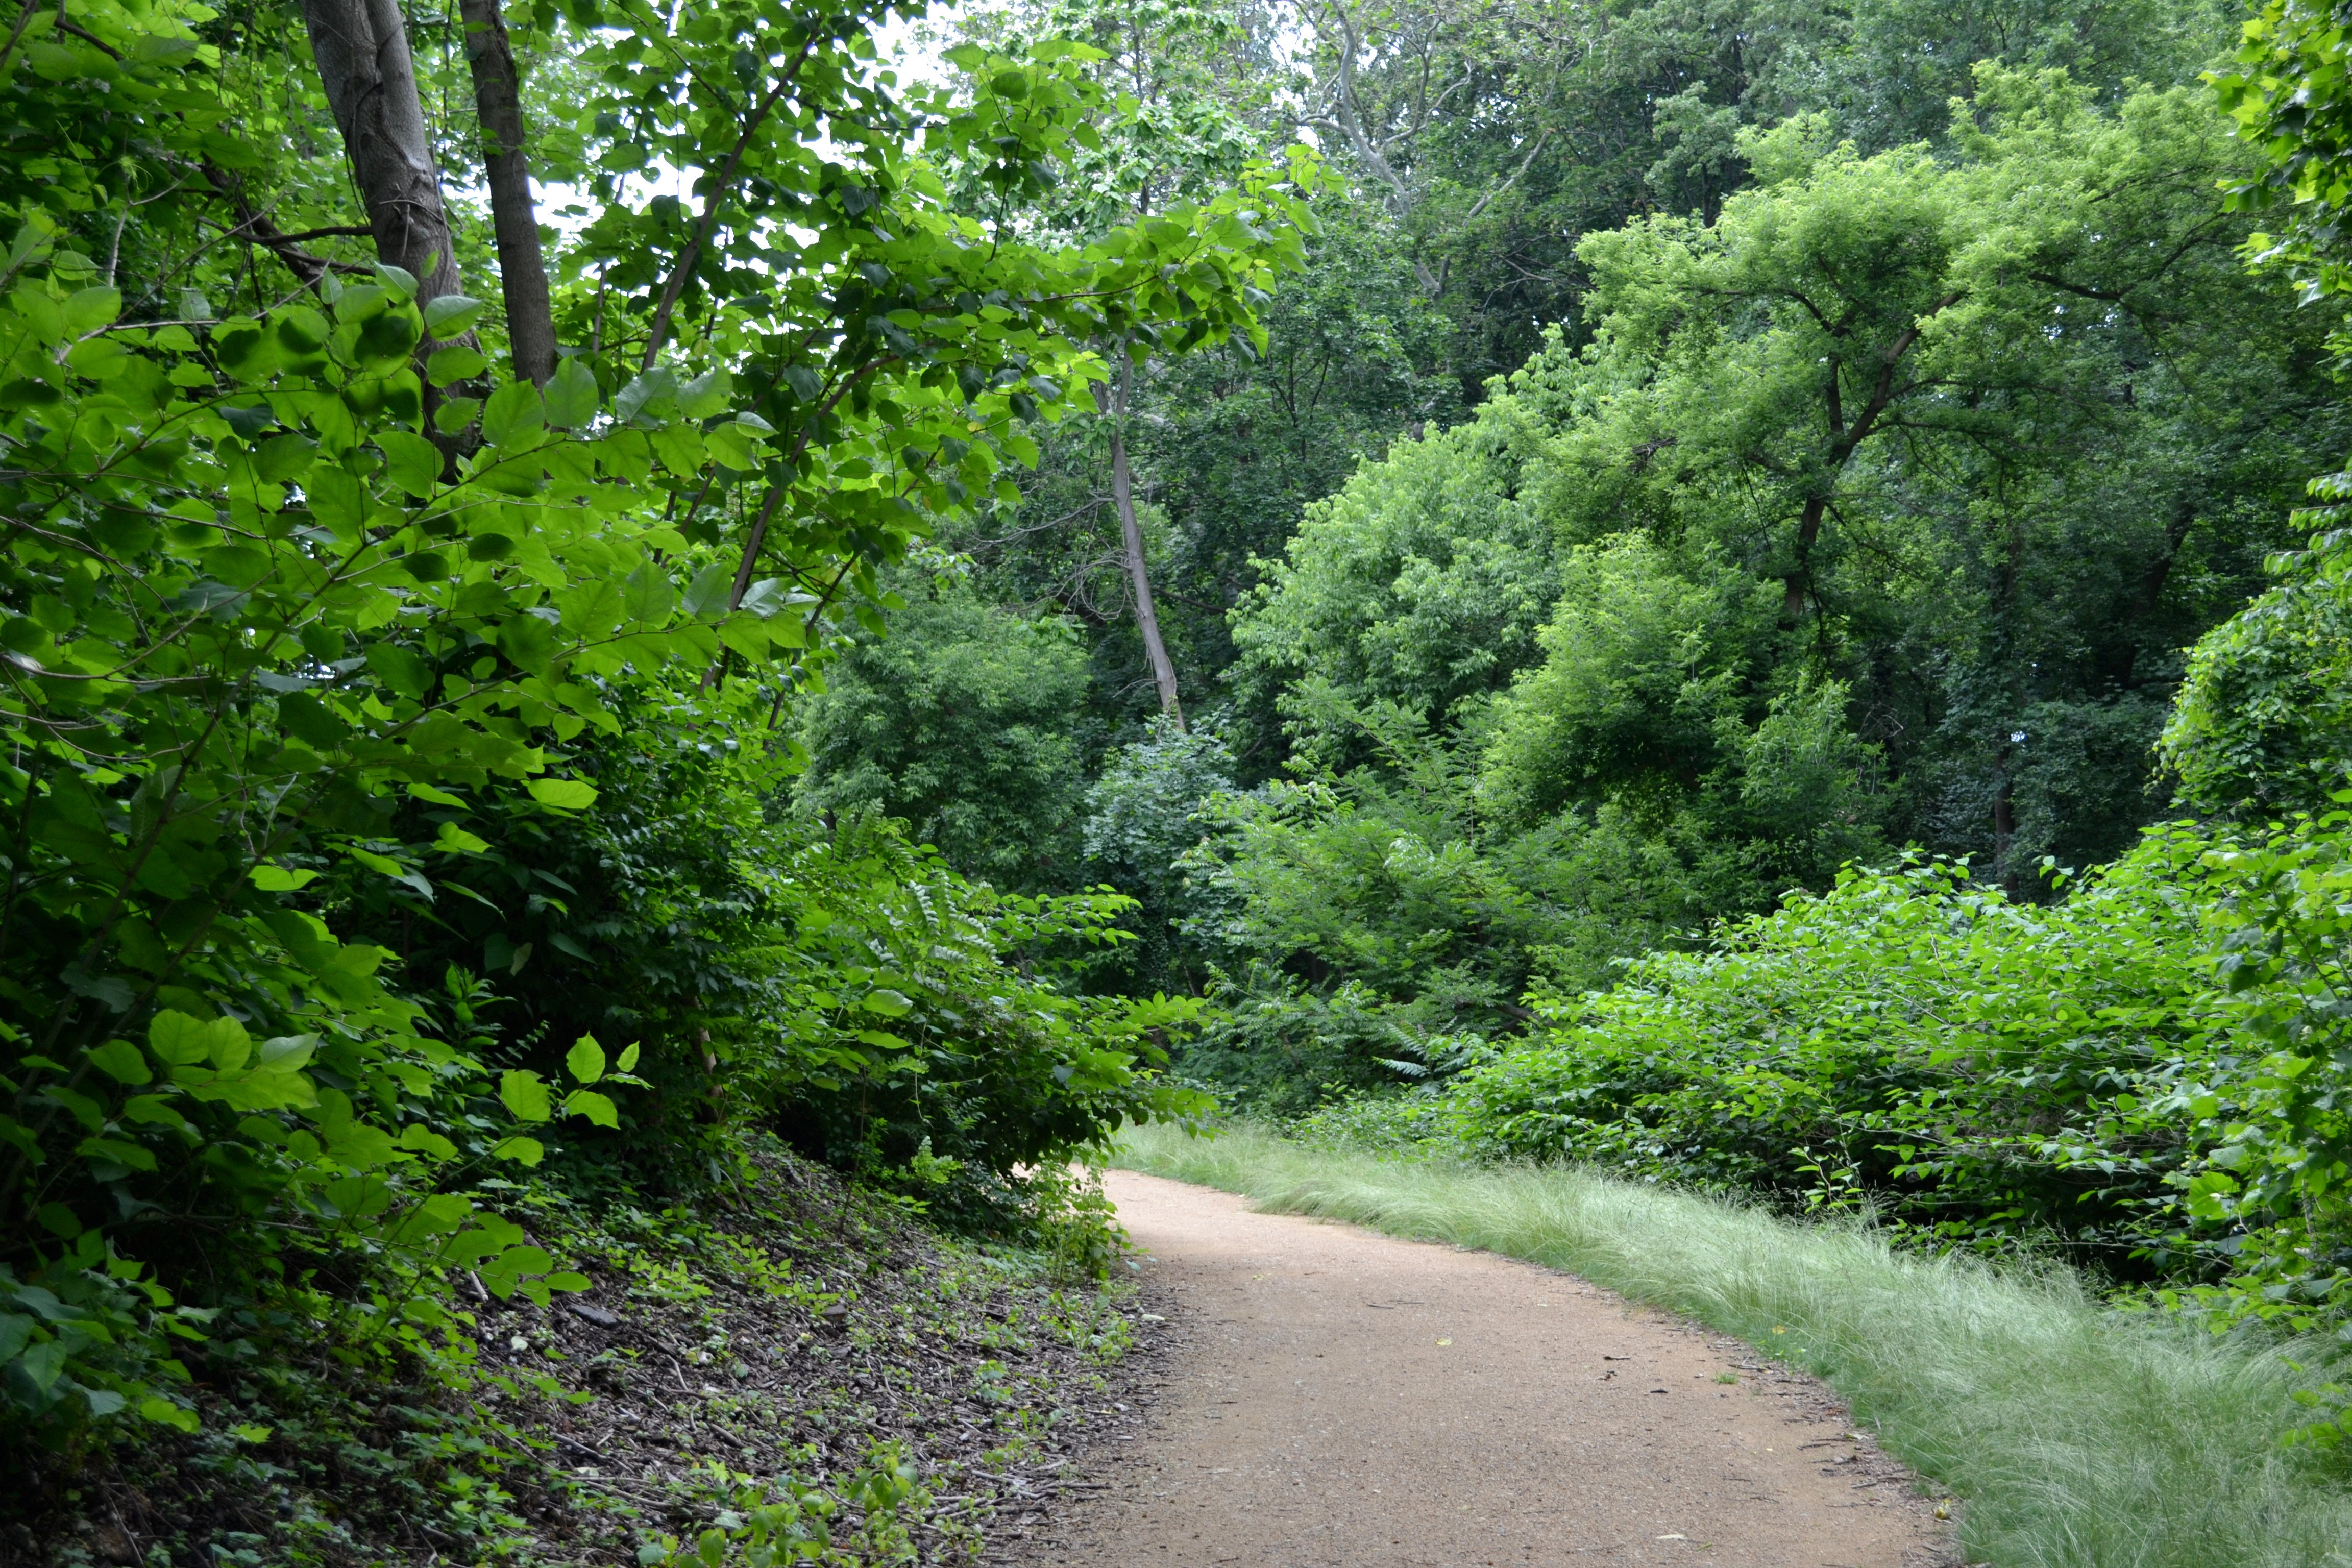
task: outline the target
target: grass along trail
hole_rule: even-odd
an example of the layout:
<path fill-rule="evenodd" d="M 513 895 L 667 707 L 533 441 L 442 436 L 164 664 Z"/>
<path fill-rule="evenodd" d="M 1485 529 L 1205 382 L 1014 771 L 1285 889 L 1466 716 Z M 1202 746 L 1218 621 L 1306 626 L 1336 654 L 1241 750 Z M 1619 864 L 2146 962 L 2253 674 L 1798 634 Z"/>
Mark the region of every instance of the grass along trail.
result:
<path fill-rule="evenodd" d="M 1835 1388 L 1888 1451 L 1958 1495 L 1964 1561 L 2006 1568 L 2327 1568 L 2352 1563 L 2352 1497 L 2344 1459 L 2282 1441 L 2313 1414 L 2294 1400 L 2340 1352 L 2216 1337 L 2162 1314 L 2107 1309 L 2064 1269 L 2032 1274 L 1899 1252 L 1862 1225 L 1790 1223 L 1758 1210 L 1565 1169 L 1476 1168 L 1296 1147 L 1249 1127 L 1199 1141 L 1150 1127 L 1126 1135 L 1120 1163 L 1249 1195 L 1257 1209 L 1341 1219 L 1395 1236 L 1480 1248 L 1555 1268 L 1772 1352 Z"/>
<path fill-rule="evenodd" d="M 1706 1563 L 1738 1568 L 1919 1568 L 1950 1560 L 1946 1537 L 1906 1472 L 1853 1433 L 1844 1408 L 1816 1383 L 1773 1366 L 1742 1345 L 1551 1270 L 1495 1256 L 1391 1239 L 1349 1226 L 1252 1212 L 1241 1197 L 1119 1171 L 1108 1184 L 1179 1342 L 1155 1421 L 1117 1468 L 1112 1489 L 1065 1518 L 1066 1542 L 1039 1554 L 1045 1563 L 1118 1568 L 1153 1563 L 1253 1568 Z"/>

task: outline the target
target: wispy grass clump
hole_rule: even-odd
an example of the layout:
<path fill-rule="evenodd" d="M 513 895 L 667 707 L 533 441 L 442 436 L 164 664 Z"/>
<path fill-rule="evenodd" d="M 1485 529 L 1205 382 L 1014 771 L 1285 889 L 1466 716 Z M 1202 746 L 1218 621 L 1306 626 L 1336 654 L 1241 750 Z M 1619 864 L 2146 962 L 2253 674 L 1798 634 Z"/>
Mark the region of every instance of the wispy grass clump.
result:
<path fill-rule="evenodd" d="M 2056 1267 L 2031 1271 L 1897 1251 L 1859 1224 L 1798 1224 L 1759 1210 L 1566 1169 L 1405 1163 L 1292 1144 L 1244 1126 L 1205 1141 L 1151 1127 L 1127 1133 L 1119 1164 L 1247 1195 L 1265 1210 L 1334 1217 L 1401 1237 L 1474 1247 L 1570 1271 L 1635 1300 L 1675 1310 L 1821 1376 L 1847 1398 L 1888 1449 L 1962 1498 L 1962 1543 L 1969 1561 L 2010 1568 L 2256 1568 L 2352 1563 L 2352 1492 L 2340 1464 L 2282 1439 L 2314 1415 L 2292 1395 L 2315 1380 L 2294 1347 L 2215 1337 L 2171 1317 L 2105 1307 L 2073 1274 Z"/>

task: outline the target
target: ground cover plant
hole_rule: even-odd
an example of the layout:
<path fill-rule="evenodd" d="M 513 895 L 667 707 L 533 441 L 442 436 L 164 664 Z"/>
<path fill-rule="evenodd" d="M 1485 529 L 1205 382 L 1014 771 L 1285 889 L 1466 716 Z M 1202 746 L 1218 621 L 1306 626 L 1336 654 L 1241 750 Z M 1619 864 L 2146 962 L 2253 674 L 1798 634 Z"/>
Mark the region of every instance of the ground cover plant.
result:
<path fill-rule="evenodd" d="M 2218 1336 L 2156 1311 L 2117 1312 L 2063 1268 L 1996 1268 L 1962 1255 L 1927 1256 L 1850 1218 L 1801 1223 L 1750 1206 L 1584 1170 L 1387 1160 L 1363 1152 L 1307 1148 L 1244 1124 L 1207 1140 L 1146 1129 L 1122 1142 L 1121 1164 L 1240 1193 L 1273 1211 L 1329 1216 L 1402 1237 L 1484 1248 L 1573 1272 L 1636 1300 L 1684 1312 L 1828 1381 L 1893 1453 L 1961 1498 L 1958 1532 L 1968 1561 L 2010 1565 L 2320 1564 L 2352 1556 L 2352 1514 L 2336 1454 L 2288 1439 L 2311 1414 L 2294 1395 L 2312 1389 L 2327 1347 Z"/>
<path fill-rule="evenodd" d="M 1054 1496 L 1094 1417 L 1110 1414 L 1106 1381 L 1137 1328 L 1132 1288 L 1088 1268 L 1077 1210 L 1018 1247 L 946 1241 L 899 1202 L 860 1193 L 824 1168 L 771 1146 L 753 1152 L 735 1184 L 654 1209 L 549 1192 L 520 1194 L 509 1214 L 583 1272 L 589 1288 L 551 1304 L 460 1291 L 469 1353 L 460 1380 L 375 1365 L 348 1367 L 317 1346 L 210 1369 L 197 1395 L 201 1429 L 151 1440 L 111 1468 L 12 1489 L 0 1529 L 13 1560 L 39 1563 L 387 1561 L 428 1559 L 691 1561 L 713 1531 L 739 1563 L 762 1531 L 835 1563 L 968 1559 L 1003 1511 L 1008 1526 Z"/>

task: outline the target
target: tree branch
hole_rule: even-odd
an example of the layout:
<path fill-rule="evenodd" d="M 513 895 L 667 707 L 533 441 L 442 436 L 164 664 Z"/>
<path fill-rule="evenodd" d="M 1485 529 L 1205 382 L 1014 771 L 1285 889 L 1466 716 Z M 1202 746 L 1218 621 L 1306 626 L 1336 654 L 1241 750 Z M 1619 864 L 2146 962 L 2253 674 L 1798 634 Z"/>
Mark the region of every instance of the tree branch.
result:
<path fill-rule="evenodd" d="M 733 185 L 739 169 L 754 136 L 777 104 L 794 83 L 798 73 L 816 48 L 817 37 L 813 31 L 796 58 L 755 106 L 708 194 L 697 227 L 667 279 L 653 316 L 640 369 L 650 369 L 667 339 L 675 307 L 715 226 L 719 208 Z"/>

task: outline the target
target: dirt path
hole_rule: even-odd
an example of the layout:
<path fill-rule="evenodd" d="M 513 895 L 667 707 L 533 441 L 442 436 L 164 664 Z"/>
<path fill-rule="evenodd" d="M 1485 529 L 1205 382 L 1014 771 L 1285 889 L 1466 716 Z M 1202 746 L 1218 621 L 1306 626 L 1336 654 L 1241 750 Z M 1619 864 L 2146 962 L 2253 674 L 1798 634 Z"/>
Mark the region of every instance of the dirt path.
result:
<path fill-rule="evenodd" d="M 1255 1215 L 1235 1196 L 1128 1173 L 1114 1173 L 1109 1190 L 1138 1245 L 1174 1341 L 1163 1389 L 1139 1436 L 1121 1441 L 1108 1489 L 1067 1515 L 1035 1561 L 1095 1568 L 1440 1564 L 1698 1563 L 1776 1568 L 1917 1568 L 1949 1561 L 1944 1536 L 1901 1468 L 1848 1435 L 1843 1410 L 1817 1385 L 1763 1365 L 1751 1351 L 1538 1267 L 1295 1217 Z"/>

